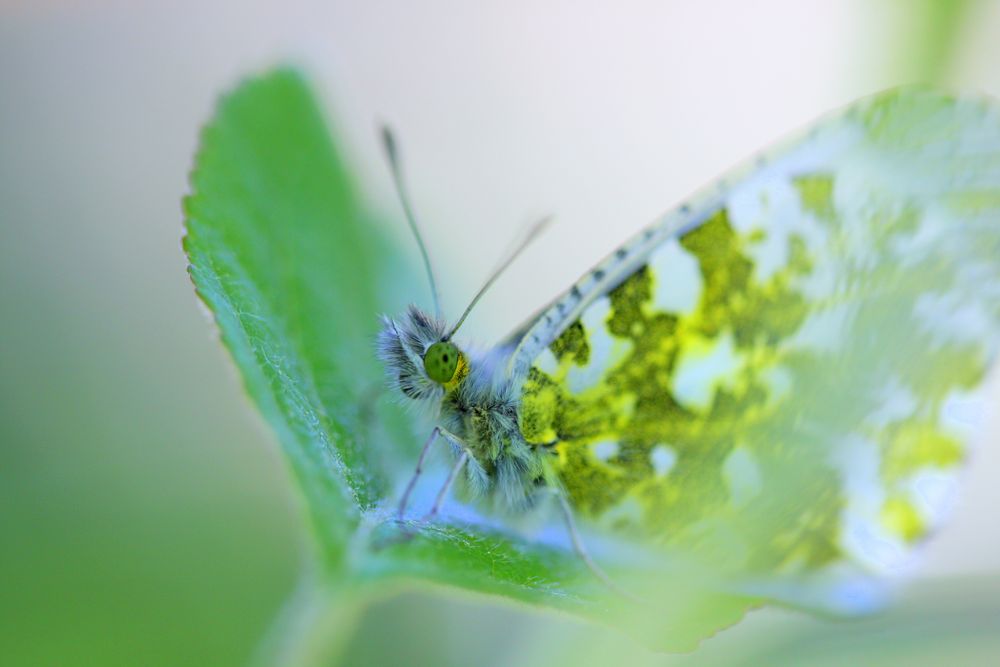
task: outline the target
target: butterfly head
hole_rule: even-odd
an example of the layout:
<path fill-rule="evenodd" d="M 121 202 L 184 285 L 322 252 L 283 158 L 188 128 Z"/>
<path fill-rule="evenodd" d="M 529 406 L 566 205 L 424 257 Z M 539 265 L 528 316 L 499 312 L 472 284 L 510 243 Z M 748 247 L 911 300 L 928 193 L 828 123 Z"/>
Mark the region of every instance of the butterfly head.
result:
<path fill-rule="evenodd" d="M 439 384 L 446 385 L 452 382 L 457 374 L 459 363 L 461 359 L 461 353 L 456 345 L 450 341 L 443 340 L 433 344 L 428 348 L 423 357 L 423 363 L 425 371 L 428 377 Z"/>
<path fill-rule="evenodd" d="M 450 340 L 446 323 L 433 318 L 412 305 L 403 316 L 397 319 L 384 318 L 378 341 L 379 355 L 383 362 L 390 385 L 395 386 L 405 396 L 418 401 L 439 398 L 446 392 L 456 387 L 467 374 L 469 369 L 466 357 L 457 345 Z"/>
<path fill-rule="evenodd" d="M 390 381 L 406 396 L 418 400 L 435 398 L 459 386 L 469 371 L 466 356 L 451 340 L 485 292 L 512 261 L 548 223 L 549 218 L 545 218 L 531 228 L 524 240 L 500 263 L 473 298 L 456 323 L 449 328 L 443 320 L 436 282 L 427 250 L 418 228 L 404 185 L 397 146 L 390 129 L 383 127 L 381 132 L 383 145 L 407 221 L 416 241 L 422 257 L 437 315 L 434 319 L 413 305 L 400 320 L 384 319 L 378 347 Z"/>

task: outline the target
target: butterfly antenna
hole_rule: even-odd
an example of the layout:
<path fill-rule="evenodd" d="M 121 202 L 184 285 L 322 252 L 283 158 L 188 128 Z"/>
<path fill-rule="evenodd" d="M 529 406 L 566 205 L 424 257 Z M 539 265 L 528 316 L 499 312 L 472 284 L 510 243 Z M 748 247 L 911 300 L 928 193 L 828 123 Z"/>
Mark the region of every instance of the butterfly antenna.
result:
<path fill-rule="evenodd" d="M 524 237 L 507 255 L 497 266 L 469 304 L 457 322 L 444 339 L 449 340 L 457 331 L 480 299 L 497 279 L 531 242 L 536 239 L 552 220 L 552 216 L 546 216 L 532 225 Z"/>
<path fill-rule="evenodd" d="M 429 281 L 437 319 L 443 318 L 437 286 L 429 256 L 418 226 L 402 177 L 402 169 L 396 142 L 391 129 L 383 124 L 380 129 L 383 146 L 390 168 L 396 190 L 409 225 L 418 245 Z"/>

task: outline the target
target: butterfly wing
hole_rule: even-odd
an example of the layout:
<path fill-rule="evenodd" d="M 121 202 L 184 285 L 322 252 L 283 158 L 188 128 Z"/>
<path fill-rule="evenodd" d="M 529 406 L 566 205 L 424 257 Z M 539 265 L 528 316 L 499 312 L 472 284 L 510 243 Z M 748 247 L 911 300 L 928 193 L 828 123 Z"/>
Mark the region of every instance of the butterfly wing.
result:
<path fill-rule="evenodd" d="M 986 376 L 1000 343 L 1000 110 L 983 99 L 955 99 L 926 90 L 906 89 L 870 98 L 817 125 L 808 135 L 743 170 L 643 231 L 588 274 L 517 336 L 510 370 L 524 377 L 520 428 L 529 442 L 555 442 L 554 468 L 579 513 L 721 568 L 757 593 L 845 612 L 868 606 L 875 581 L 906 569 L 912 549 L 939 522 L 977 422 Z"/>

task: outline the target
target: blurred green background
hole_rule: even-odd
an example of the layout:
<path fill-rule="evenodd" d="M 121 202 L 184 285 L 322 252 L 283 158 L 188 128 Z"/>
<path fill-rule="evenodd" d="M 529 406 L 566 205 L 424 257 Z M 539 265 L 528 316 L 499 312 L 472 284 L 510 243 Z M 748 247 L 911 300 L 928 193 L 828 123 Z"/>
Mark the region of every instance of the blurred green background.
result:
<path fill-rule="evenodd" d="M 792 2 L 621 3 L 585 7 L 575 3 L 398 3 L 76 2 L 7 2 L 0 5 L 0 659 L 3 665 L 244 665 L 295 583 L 306 537 L 276 444 L 243 395 L 234 370 L 194 298 L 180 248 L 182 199 L 200 125 L 210 116 L 216 96 L 248 73 L 282 61 L 301 64 L 317 84 L 372 210 L 403 231 L 372 129 L 378 119 L 394 122 L 407 150 L 411 184 L 444 280 L 445 305 L 464 301 L 481 279 L 481 267 L 535 214 L 555 212 L 560 222 L 487 298 L 468 329 L 485 342 L 495 340 L 641 225 L 728 166 L 828 109 L 890 85 L 921 79 L 1000 95 L 1000 2 Z M 996 524 L 998 456 L 990 436 L 974 458 L 952 525 L 927 549 L 924 573 L 887 615 L 837 624 L 784 611 L 761 611 L 690 656 L 651 655 L 608 630 L 471 598 L 414 591 L 371 607 L 347 648 L 342 664 L 894 664 L 985 663 L 1000 650 L 1000 531 Z M 425 301 L 422 286 L 406 297 Z"/>

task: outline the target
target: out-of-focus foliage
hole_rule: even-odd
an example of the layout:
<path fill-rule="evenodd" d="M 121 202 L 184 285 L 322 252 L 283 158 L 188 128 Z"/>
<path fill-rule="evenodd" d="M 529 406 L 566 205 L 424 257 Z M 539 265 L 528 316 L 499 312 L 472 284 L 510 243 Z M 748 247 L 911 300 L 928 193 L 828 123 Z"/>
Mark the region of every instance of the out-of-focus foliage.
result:
<path fill-rule="evenodd" d="M 460 599 L 447 601 L 428 594 L 409 594 L 373 605 L 365 614 L 359 630 L 344 649 L 341 665 L 386 665 L 405 664 L 450 667 L 479 664 L 503 667 L 598 667 L 617 664 L 632 667 L 755 667 L 761 665 L 877 665 L 881 667 L 930 667 L 951 662 L 964 665 L 990 664 L 1000 646 L 1000 615 L 993 600 L 1000 590 L 998 580 L 955 579 L 947 583 L 920 584 L 884 614 L 841 622 L 792 612 L 753 612 L 740 624 L 703 643 L 696 652 L 677 655 L 654 654 L 615 632 L 598 627 L 530 615 L 484 603 Z M 404 633 L 417 617 L 426 631 L 416 634 Z M 404 642 L 388 642 L 385 637 L 402 631 L 408 639 Z M 469 626 L 478 629 L 475 633 L 464 632 Z"/>
<path fill-rule="evenodd" d="M 890 56 L 897 75 L 906 81 L 916 81 L 940 83 L 947 82 L 953 62 L 951 57 L 959 46 L 964 22 L 969 19 L 976 7 L 976 0 L 906 0 L 894 3 L 898 21 L 894 28 L 897 38 L 888 42 L 896 45 Z"/>

